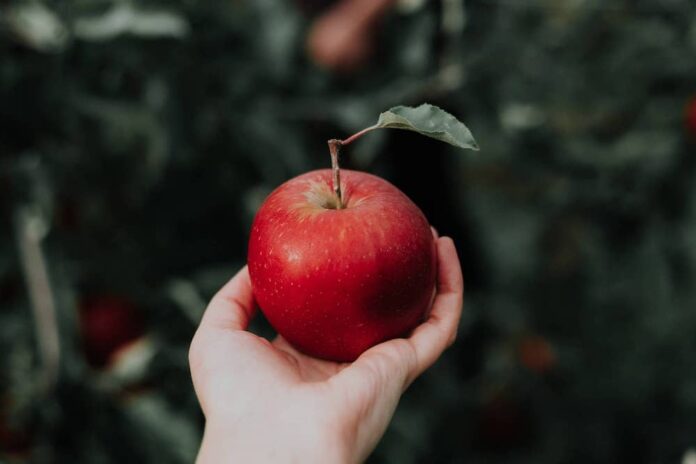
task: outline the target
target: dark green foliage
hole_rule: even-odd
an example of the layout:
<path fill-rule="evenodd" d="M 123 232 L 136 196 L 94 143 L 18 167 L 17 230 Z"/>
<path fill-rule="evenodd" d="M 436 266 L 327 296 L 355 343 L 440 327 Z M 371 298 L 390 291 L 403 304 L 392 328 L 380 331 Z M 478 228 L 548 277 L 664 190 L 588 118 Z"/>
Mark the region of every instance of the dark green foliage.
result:
<path fill-rule="evenodd" d="M 190 2 L 125 2 L 64 0 L 49 2 L 0 2 L 0 458 L 39 462 L 102 463 L 121 462 L 190 463 L 196 452 L 203 422 L 191 386 L 187 363 L 188 344 L 209 296 L 244 263 L 249 222 L 266 193 L 289 177 L 330 164 L 325 140 L 345 137 L 371 124 L 385 107 L 433 102 L 467 123 L 482 150 L 469 154 L 405 131 L 375 131 L 344 150 L 344 166 L 374 172 L 392 181 L 416 201 L 440 232 L 456 238 L 467 282 L 465 315 L 457 344 L 406 395 L 372 463 L 508 463 L 679 462 L 696 441 L 696 146 L 684 123 L 684 109 L 696 91 L 696 5 L 691 0 L 492 0 L 428 2 L 408 12 L 393 12 L 382 25 L 373 63 L 352 77 L 332 76 L 315 68 L 304 54 L 304 37 L 310 21 L 290 0 Z M 132 302 L 143 313 L 149 342 L 135 350 L 144 365 L 109 373 L 88 368 L 79 334 L 79 302 L 92 295 L 116 295 Z M 45 267 L 51 285 L 61 349 L 55 384 L 45 369 L 27 284 Z M 526 358 L 518 349 L 530 336 L 539 342 Z M 117 28 L 112 15 L 129 18 Z M 257 321 L 255 330 L 268 333 L 268 327 Z"/>

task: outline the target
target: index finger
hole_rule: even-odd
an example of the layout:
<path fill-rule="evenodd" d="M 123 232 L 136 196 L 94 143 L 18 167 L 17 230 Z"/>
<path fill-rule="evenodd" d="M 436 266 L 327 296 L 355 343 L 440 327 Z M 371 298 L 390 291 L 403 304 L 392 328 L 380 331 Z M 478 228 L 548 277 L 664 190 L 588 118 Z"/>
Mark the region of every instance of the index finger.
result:
<path fill-rule="evenodd" d="M 246 330 L 256 311 L 248 269 L 248 266 L 244 266 L 230 281 L 221 288 L 211 300 L 202 318 L 199 328 L 203 330 L 212 329 L 241 330 Z"/>
<path fill-rule="evenodd" d="M 426 321 L 416 328 L 408 340 L 414 348 L 416 354 L 417 364 L 409 377 L 409 383 L 434 363 L 440 356 L 456 339 L 457 331 L 463 308 L 463 279 L 460 262 L 453 241 L 448 237 L 437 239 L 438 267 L 437 292 L 430 315 Z"/>

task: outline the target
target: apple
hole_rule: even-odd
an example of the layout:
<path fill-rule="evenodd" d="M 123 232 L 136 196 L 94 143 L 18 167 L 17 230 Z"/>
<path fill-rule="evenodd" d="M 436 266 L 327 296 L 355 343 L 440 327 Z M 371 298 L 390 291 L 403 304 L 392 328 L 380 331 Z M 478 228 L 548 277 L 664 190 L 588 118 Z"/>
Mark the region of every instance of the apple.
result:
<path fill-rule="evenodd" d="M 4 422 L 0 416 L 0 462 L 4 462 L 2 458 L 7 458 L 11 463 L 13 459 L 17 462 L 25 462 L 31 456 L 32 440 L 32 436 L 28 430 L 15 427 Z"/>
<path fill-rule="evenodd" d="M 122 297 L 115 295 L 100 295 L 86 298 L 80 304 L 80 329 L 84 353 L 90 365 L 97 368 L 102 368 L 108 366 L 120 350 L 138 339 L 143 335 L 144 327 L 141 315 L 133 303 Z"/>
<path fill-rule="evenodd" d="M 536 335 L 526 335 L 517 343 L 517 354 L 520 363 L 528 369 L 539 374 L 543 374 L 548 372 L 553 369 L 557 362 L 557 356 L 553 347 L 544 337 Z"/>
<path fill-rule="evenodd" d="M 331 186 L 332 172 L 327 169 L 310 172 L 288 181 L 271 193 L 259 210 L 252 225 L 248 256 L 249 271 L 256 301 L 271 324 L 288 342 L 309 355 L 335 361 L 352 361 L 368 348 L 382 341 L 405 334 L 423 320 L 433 294 L 436 274 L 436 249 L 429 223 L 419 209 L 408 197 L 387 181 L 363 172 L 341 171 L 345 205 L 338 209 Z"/>
<path fill-rule="evenodd" d="M 696 141 L 696 96 L 694 96 L 689 102 L 686 106 L 685 111 L 685 123 L 687 131 Z"/>
<path fill-rule="evenodd" d="M 429 223 L 418 207 L 402 192 L 384 179 L 363 172 L 340 170 L 338 164 L 339 149 L 374 129 L 393 128 L 410 130 L 464 148 L 479 149 L 468 129 L 451 115 L 436 107 L 425 104 L 415 108 L 399 106 L 382 113 L 377 123 L 343 140 L 332 139 L 328 142 L 333 168 L 310 172 L 289 180 L 273 191 L 260 207 L 252 224 L 248 253 L 248 266 L 255 300 L 270 323 L 289 343 L 308 355 L 338 362 L 353 361 L 368 348 L 385 340 L 406 335 L 424 319 L 434 295 L 436 276 L 436 247 Z"/>
<path fill-rule="evenodd" d="M 5 459 L 10 462 L 27 462 L 30 457 L 33 445 L 35 428 L 33 422 L 27 417 L 20 418 L 10 411 L 16 411 L 13 399 L 8 393 L 0 395 L 0 462 L 6 462 Z"/>

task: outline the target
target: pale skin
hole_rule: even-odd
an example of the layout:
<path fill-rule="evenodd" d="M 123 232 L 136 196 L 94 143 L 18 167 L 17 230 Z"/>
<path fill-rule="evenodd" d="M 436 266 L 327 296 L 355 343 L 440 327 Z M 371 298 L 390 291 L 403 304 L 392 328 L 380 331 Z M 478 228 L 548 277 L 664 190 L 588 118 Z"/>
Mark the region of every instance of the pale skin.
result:
<path fill-rule="evenodd" d="M 436 293 L 428 319 L 415 329 L 409 337 L 387 341 L 368 350 L 352 363 L 337 363 L 311 358 L 297 351 L 281 337 L 269 341 L 246 330 L 256 310 L 246 266 L 212 298 L 191 344 L 189 359 L 194 387 L 206 419 L 205 433 L 197 461 L 201 464 L 233 462 L 278 463 L 357 463 L 365 460 L 384 433 L 402 394 L 415 379 L 434 363 L 455 340 L 463 304 L 463 280 L 455 246 L 449 237 L 438 238 L 434 231 L 438 258 L 438 276 Z"/>

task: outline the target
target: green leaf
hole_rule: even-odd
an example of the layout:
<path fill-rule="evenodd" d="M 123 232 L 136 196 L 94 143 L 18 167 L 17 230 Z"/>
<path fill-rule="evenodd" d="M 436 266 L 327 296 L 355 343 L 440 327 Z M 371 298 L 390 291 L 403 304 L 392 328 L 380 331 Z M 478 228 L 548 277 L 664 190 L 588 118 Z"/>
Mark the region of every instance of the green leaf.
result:
<path fill-rule="evenodd" d="M 396 106 L 381 114 L 377 123 L 373 128 L 388 128 L 408 130 L 442 141 L 463 149 L 479 150 L 478 145 L 469 129 L 452 115 L 437 107 L 429 104 L 422 104 L 418 107 Z"/>

